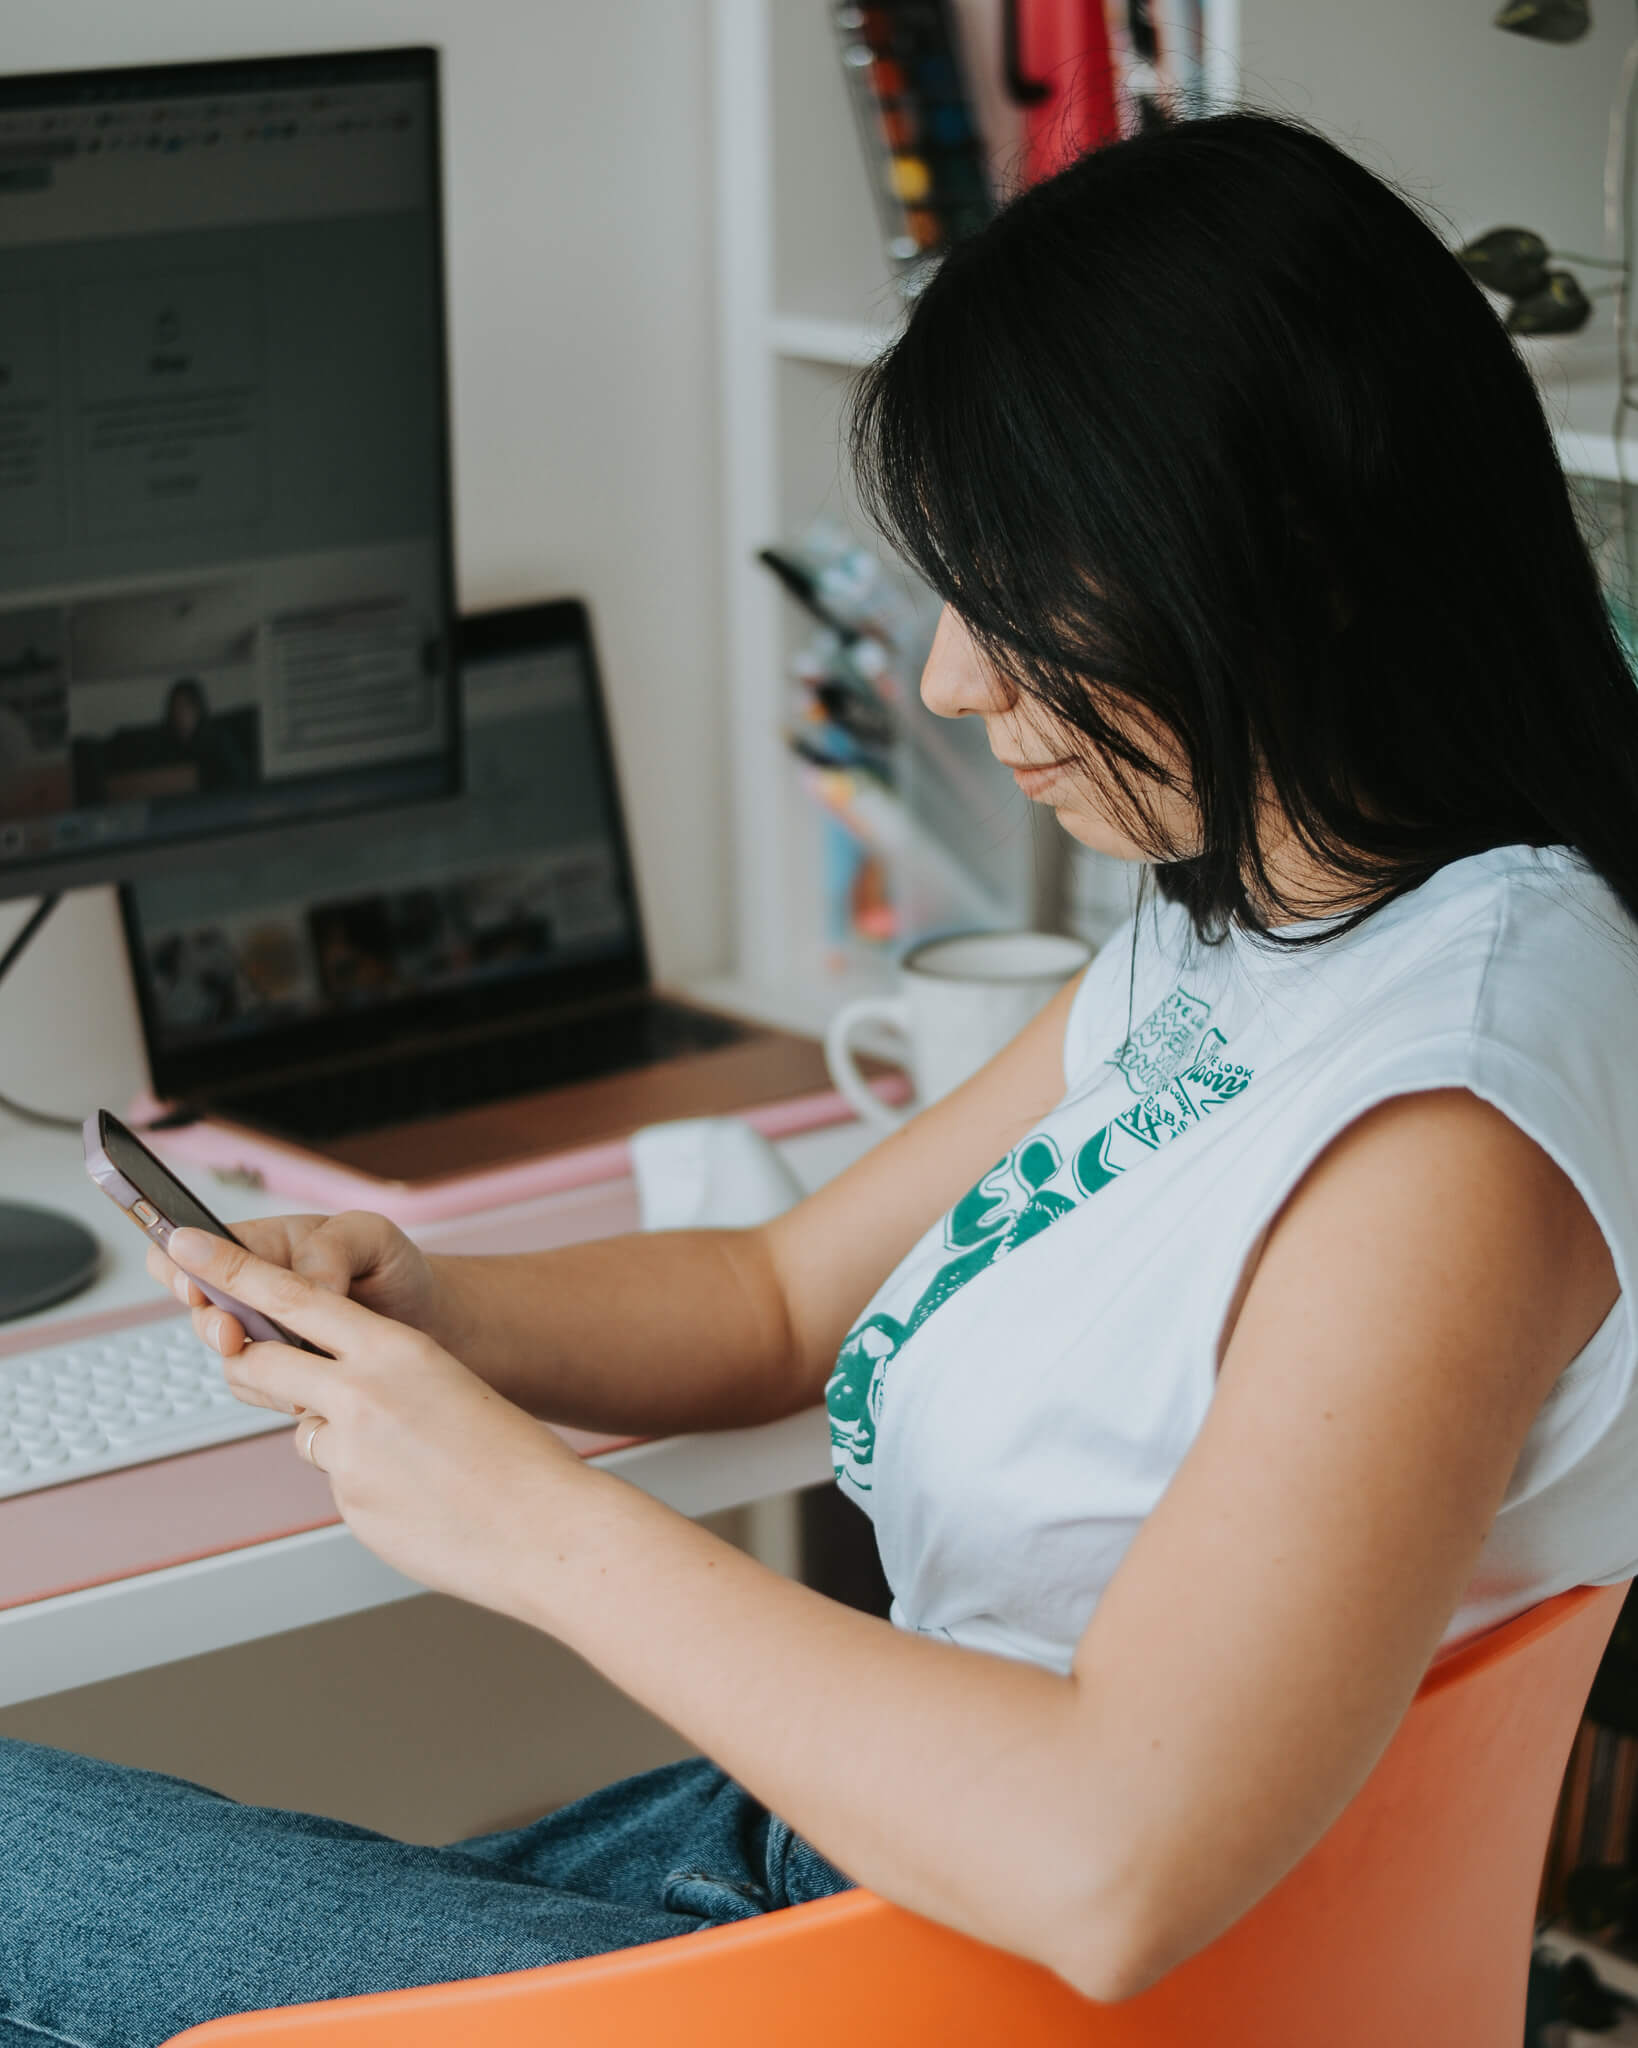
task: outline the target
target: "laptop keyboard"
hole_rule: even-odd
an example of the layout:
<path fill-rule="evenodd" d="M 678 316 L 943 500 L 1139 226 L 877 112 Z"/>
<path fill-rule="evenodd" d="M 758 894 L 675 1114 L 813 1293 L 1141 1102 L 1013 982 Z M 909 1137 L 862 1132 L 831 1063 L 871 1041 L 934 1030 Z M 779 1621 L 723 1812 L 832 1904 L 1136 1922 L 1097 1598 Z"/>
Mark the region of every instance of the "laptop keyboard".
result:
<path fill-rule="evenodd" d="M 381 1057 L 372 1064 L 221 1099 L 220 1108 L 263 1126 L 302 1139 L 331 1139 L 362 1134 L 724 1046 L 748 1036 L 750 1027 L 656 999 L 460 1046 L 397 1058 Z"/>

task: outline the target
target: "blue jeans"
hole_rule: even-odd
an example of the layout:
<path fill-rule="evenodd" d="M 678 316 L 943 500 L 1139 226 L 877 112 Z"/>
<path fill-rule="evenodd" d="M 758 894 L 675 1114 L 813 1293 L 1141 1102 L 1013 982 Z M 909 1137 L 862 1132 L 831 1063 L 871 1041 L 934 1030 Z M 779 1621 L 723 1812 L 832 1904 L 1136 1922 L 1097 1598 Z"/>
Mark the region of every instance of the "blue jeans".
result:
<path fill-rule="evenodd" d="M 623 1780 L 521 1828 L 436 1847 L 413 1846 L 345 1822 L 239 1803 L 182 1779 L 88 1759 L 31 1743 L 0 1738 L 0 2048 L 152 2048 L 188 2026 L 229 2013 L 498 1974 L 619 1949 L 746 1918 L 848 1888 L 851 1881 L 707 1760 L 695 1759 Z"/>

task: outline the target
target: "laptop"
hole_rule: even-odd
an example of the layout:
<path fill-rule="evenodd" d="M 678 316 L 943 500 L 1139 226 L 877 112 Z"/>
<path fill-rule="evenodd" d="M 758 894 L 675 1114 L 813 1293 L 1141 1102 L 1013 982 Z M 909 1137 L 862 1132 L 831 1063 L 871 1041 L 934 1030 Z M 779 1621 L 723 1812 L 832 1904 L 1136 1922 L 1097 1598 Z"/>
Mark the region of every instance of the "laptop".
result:
<path fill-rule="evenodd" d="M 121 888 L 122 918 L 162 1129 L 204 1118 L 274 1138 L 381 1180 L 420 1185 L 614 1139 L 650 1122 L 737 1111 L 830 1088 L 818 1041 L 753 1023 L 652 986 L 588 612 L 578 599 L 471 615 L 459 625 L 468 801 L 448 828 L 395 834 L 389 818 L 344 858 L 296 853 L 241 866 L 225 861 Z"/>

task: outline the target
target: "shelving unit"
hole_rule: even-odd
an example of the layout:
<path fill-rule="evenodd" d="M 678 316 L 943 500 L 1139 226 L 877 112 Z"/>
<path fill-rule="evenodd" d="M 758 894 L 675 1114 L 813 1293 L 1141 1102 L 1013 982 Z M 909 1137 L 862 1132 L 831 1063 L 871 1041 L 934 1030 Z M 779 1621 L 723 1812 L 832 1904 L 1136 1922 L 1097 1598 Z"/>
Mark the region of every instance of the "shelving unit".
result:
<path fill-rule="evenodd" d="M 805 628 L 754 558 L 758 547 L 796 536 L 821 515 L 881 549 L 854 502 L 838 440 L 850 378 L 888 342 L 906 305 L 884 251 L 825 0 L 712 0 L 721 382 L 724 605 L 728 639 L 727 718 L 732 737 L 735 971 L 700 987 L 714 997 L 782 1022 L 814 1030 L 840 1002 L 891 977 L 891 949 L 859 954 L 840 975 L 820 965 L 819 815 L 800 787 L 781 738 L 785 674 Z M 1056 921 L 1062 834 L 1019 795 L 1004 771 L 981 762 L 996 791 L 986 856 L 1007 873 L 1008 908 L 1017 923 Z M 1208 87 L 1219 95 L 1233 90 L 1239 0 L 1207 0 Z"/>
<path fill-rule="evenodd" d="M 755 558 L 757 548 L 796 535 L 822 514 L 879 548 L 853 501 L 838 438 L 849 382 L 893 334 L 905 308 L 883 249 L 825 0 L 712 0 L 723 500 L 722 549 L 727 647 L 726 721 L 732 742 L 735 969 L 703 986 L 716 998 L 812 1030 L 846 997 L 880 985 L 892 972 L 889 951 L 835 976 L 819 967 L 819 817 L 800 787 L 781 739 L 784 675 L 804 629 Z M 1567 471 L 1614 481 L 1614 359 L 1571 342 L 1527 343 Z M 998 770 L 997 815 L 1015 816 L 1032 843 L 1015 903 L 1018 921 L 1056 921 L 1061 834 L 1027 807 Z M 1239 93 L 1240 0 L 1206 0 L 1207 92 L 1212 105 Z M 1638 475 L 1638 433 L 1629 467 Z"/>

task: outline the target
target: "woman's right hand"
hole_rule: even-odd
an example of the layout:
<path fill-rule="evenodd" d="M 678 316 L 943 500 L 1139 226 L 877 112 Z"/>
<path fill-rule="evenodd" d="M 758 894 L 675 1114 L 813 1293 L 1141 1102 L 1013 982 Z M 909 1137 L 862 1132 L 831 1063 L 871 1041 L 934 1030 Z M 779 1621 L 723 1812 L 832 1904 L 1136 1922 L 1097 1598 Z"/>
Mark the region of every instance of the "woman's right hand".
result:
<path fill-rule="evenodd" d="M 451 1301 L 430 1260 L 396 1225 L 374 1212 L 350 1211 L 331 1216 L 297 1215 L 251 1220 L 233 1224 L 234 1235 L 258 1258 L 291 1269 L 321 1288 L 352 1298 L 377 1313 L 420 1330 L 448 1348 L 455 1333 Z M 245 1340 L 236 1318 L 208 1304 L 204 1295 L 158 1246 L 149 1247 L 147 1270 L 192 1309 L 201 1336 L 219 1350 L 234 1354 Z M 207 1328 L 207 1318 L 221 1318 L 223 1329 Z"/>

